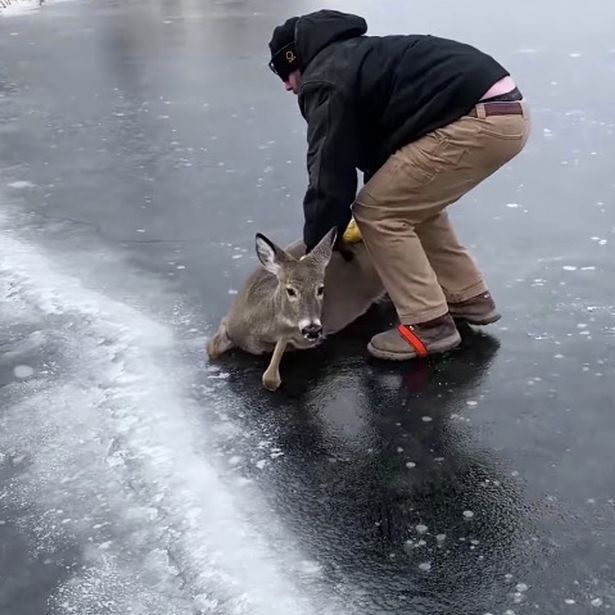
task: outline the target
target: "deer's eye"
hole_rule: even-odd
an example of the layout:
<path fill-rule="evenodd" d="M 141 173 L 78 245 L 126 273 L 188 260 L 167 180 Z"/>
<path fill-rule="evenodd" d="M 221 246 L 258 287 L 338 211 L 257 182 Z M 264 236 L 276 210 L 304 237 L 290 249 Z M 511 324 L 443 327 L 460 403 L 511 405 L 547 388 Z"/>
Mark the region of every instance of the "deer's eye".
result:
<path fill-rule="evenodd" d="M 316 293 L 318 297 L 322 297 L 324 293 L 324 285 L 322 285 L 317 288 Z"/>
<path fill-rule="evenodd" d="M 297 293 L 295 289 L 291 287 L 286 287 L 286 291 L 288 295 L 288 296 L 293 298 L 297 296 Z"/>

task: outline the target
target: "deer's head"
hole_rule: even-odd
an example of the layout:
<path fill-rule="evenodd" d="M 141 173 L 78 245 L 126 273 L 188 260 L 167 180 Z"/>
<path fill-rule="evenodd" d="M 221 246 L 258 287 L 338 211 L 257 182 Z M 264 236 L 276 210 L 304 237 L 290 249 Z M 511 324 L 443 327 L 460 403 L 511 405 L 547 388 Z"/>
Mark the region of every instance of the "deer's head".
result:
<path fill-rule="evenodd" d="M 316 342 L 321 338 L 323 331 L 321 319 L 325 289 L 324 285 L 325 271 L 331 257 L 337 229 L 332 229 L 310 253 L 298 259 L 294 257 L 261 234 L 256 235 L 256 253 L 264 268 L 278 278 L 277 292 L 280 308 L 279 316 L 288 325 L 296 328 L 305 339 L 311 342 Z"/>

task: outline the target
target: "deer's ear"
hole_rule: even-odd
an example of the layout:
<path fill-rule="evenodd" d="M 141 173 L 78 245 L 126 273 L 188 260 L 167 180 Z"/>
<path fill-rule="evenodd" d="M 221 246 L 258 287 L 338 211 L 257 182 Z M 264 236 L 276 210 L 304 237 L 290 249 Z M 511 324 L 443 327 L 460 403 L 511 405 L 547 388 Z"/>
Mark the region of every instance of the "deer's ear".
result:
<path fill-rule="evenodd" d="M 267 271 L 277 276 L 281 269 L 283 264 L 288 261 L 289 258 L 285 251 L 280 248 L 270 240 L 259 232 L 256 236 L 256 250 L 257 256 L 260 262 Z"/>
<path fill-rule="evenodd" d="M 331 258 L 332 252 L 337 236 L 337 229 L 334 227 L 327 233 L 310 253 L 310 257 L 326 266 Z"/>

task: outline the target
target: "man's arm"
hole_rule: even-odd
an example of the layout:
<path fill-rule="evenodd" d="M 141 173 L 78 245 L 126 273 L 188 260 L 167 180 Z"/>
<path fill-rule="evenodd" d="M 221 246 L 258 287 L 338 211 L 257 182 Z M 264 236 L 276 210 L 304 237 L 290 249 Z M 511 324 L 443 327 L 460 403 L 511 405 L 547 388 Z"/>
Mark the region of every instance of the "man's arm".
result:
<path fill-rule="evenodd" d="M 307 162 L 309 177 L 309 184 L 304 200 L 304 241 L 309 252 L 332 227 L 337 227 L 340 239 L 351 218 L 351 206 L 356 196 L 357 184 L 356 159 L 357 150 L 355 113 L 351 105 L 330 85 L 318 83 L 304 86 L 300 101 L 301 110 L 308 124 L 308 147 Z"/>

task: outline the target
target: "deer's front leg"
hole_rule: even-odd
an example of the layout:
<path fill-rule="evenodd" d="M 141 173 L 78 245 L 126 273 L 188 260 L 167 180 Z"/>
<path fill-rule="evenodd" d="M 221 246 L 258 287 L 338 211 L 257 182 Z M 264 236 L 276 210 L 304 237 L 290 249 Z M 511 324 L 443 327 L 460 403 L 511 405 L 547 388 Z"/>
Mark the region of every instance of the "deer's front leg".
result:
<path fill-rule="evenodd" d="M 279 370 L 281 359 L 285 351 L 288 342 L 284 339 L 279 339 L 276 344 L 269 365 L 263 374 L 262 381 L 264 387 L 270 391 L 275 391 L 279 388 L 281 381 Z"/>

